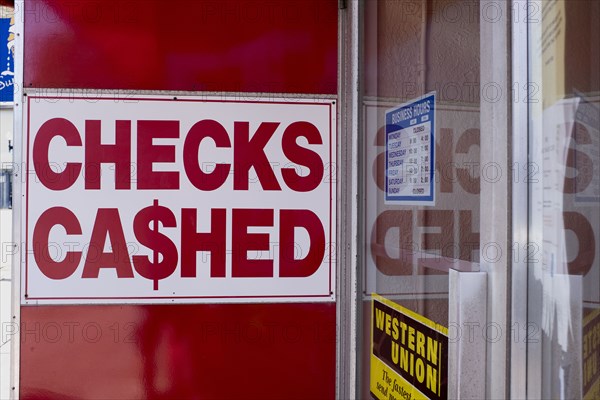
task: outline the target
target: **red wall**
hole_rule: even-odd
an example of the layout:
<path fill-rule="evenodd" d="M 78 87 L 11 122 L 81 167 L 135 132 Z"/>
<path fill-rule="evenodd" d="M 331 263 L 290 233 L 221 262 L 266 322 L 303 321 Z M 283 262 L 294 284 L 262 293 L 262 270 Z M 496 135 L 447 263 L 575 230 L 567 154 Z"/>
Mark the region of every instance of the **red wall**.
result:
<path fill-rule="evenodd" d="M 262 0 L 162 1 L 152 0 L 102 1 L 36 0 L 25 3 L 25 85 L 30 87 L 225 91 L 242 92 L 273 92 L 337 94 L 337 0 Z"/>
<path fill-rule="evenodd" d="M 98 399 L 121 398 L 332 399 L 335 393 L 335 303 L 295 304 L 94 306 L 29 306 L 21 308 L 21 394 L 23 399 L 48 398 Z M 35 88 L 126 89 L 337 94 L 337 0 L 265 1 L 240 0 L 216 1 L 87 1 L 55 0 L 51 1 L 26 1 L 25 8 L 24 86 Z"/>

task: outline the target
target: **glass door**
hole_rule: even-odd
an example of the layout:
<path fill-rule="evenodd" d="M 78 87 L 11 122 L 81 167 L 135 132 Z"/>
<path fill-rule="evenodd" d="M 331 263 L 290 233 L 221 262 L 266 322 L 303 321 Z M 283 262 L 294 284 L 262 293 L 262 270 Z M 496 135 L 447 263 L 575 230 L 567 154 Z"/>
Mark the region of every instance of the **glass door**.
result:
<path fill-rule="evenodd" d="M 429 352 L 435 349 L 446 364 L 448 355 L 440 348 L 461 333 L 462 326 L 449 327 L 449 271 L 475 272 L 480 270 L 481 228 L 480 216 L 485 206 L 481 201 L 481 180 L 486 173 L 491 180 L 498 172 L 492 167 L 482 169 L 480 153 L 481 100 L 480 23 L 480 1 L 449 0 L 441 1 L 414 1 L 364 1 L 362 12 L 362 60 L 359 141 L 362 153 L 360 194 L 361 198 L 361 260 L 359 272 L 362 285 L 362 338 L 360 398 L 397 398 L 415 388 L 430 398 L 443 398 L 447 393 L 447 366 Z M 479 299 L 485 308 L 487 298 Z M 374 298 L 381 307 L 372 305 Z M 441 339 L 445 328 L 446 342 Z"/>
<path fill-rule="evenodd" d="M 528 398 L 575 398 L 600 399 L 600 98 L 600 1 L 547 1 L 531 0 L 528 5 L 533 17 L 529 21 L 529 81 L 532 89 L 529 105 L 529 149 L 531 166 L 529 235 L 533 251 L 529 257 L 528 322 L 539 333 L 528 347 Z"/>

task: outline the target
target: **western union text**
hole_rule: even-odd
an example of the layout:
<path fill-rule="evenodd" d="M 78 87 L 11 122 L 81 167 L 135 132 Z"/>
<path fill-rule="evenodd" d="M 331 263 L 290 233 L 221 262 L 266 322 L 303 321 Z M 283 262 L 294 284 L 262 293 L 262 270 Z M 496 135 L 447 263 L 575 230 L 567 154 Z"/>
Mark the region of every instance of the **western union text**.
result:
<path fill-rule="evenodd" d="M 441 343 L 435 338 L 428 336 L 396 317 L 391 315 L 380 309 L 375 308 L 375 316 L 376 328 L 380 330 L 393 339 L 391 345 L 391 359 L 393 363 L 420 383 L 426 382 L 426 387 L 433 393 L 440 396 L 439 373 L 438 375 L 441 350 Z"/>

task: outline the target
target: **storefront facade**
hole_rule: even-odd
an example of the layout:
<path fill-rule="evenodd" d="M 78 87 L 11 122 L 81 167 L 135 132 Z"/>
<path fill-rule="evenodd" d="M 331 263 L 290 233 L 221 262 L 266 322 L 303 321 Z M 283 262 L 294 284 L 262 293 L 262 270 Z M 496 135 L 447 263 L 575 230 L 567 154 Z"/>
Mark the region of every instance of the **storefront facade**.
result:
<path fill-rule="evenodd" d="M 399 0 L 395 1 L 229 1 L 168 4 L 160 1 L 105 2 L 23 1 L 15 2 L 15 64 L 13 206 L 13 243 L 23 243 L 13 252 L 13 320 L 2 333 L 12 338 L 12 395 L 21 398 L 436 398 L 597 398 L 599 390 L 600 210 L 600 3 L 593 1 Z M 183 254 L 173 271 L 160 277 L 139 264 L 149 248 L 155 250 L 154 266 L 168 258 L 168 248 L 159 258 L 153 245 L 167 237 L 140 234 L 135 221 L 167 204 L 174 221 L 152 217 L 145 227 L 173 228 L 175 254 Z M 90 255 L 84 244 L 98 243 L 100 258 L 71 265 L 68 258 Z M 97 182 L 86 174 L 91 161 L 111 172 Z M 127 257 L 110 262 L 121 238 Z M 125 286 L 140 279 L 155 286 Z M 218 247 L 217 232 L 221 232 L 227 247 Z M 195 272 L 204 262 L 211 272 Z M 52 242 L 64 252 L 52 255 Z M 126 154 L 127 168 L 115 154 Z"/>

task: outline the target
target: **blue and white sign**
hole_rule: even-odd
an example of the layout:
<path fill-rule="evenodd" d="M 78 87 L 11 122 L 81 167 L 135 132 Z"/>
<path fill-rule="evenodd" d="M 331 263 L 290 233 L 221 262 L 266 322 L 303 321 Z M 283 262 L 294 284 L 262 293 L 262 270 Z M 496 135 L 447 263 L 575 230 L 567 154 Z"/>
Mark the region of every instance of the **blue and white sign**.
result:
<path fill-rule="evenodd" d="M 14 91 L 14 46 L 15 42 L 14 33 L 14 20 L 10 18 L 0 18 L 0 102 L 13 102 L 14 98 L 13 89 Z"/>
<path fill-rule="evenodd" d="M 386 111 L 386 119 L 385 140 L 386 148 L 385 203 L 390 204 L 415 205 L 435 205 L 435 181 L 434 177 L 435 167 L 435 142 L 434 138 L 435 126 L 435 92 L 431 92 L 420 98 Z"/>

